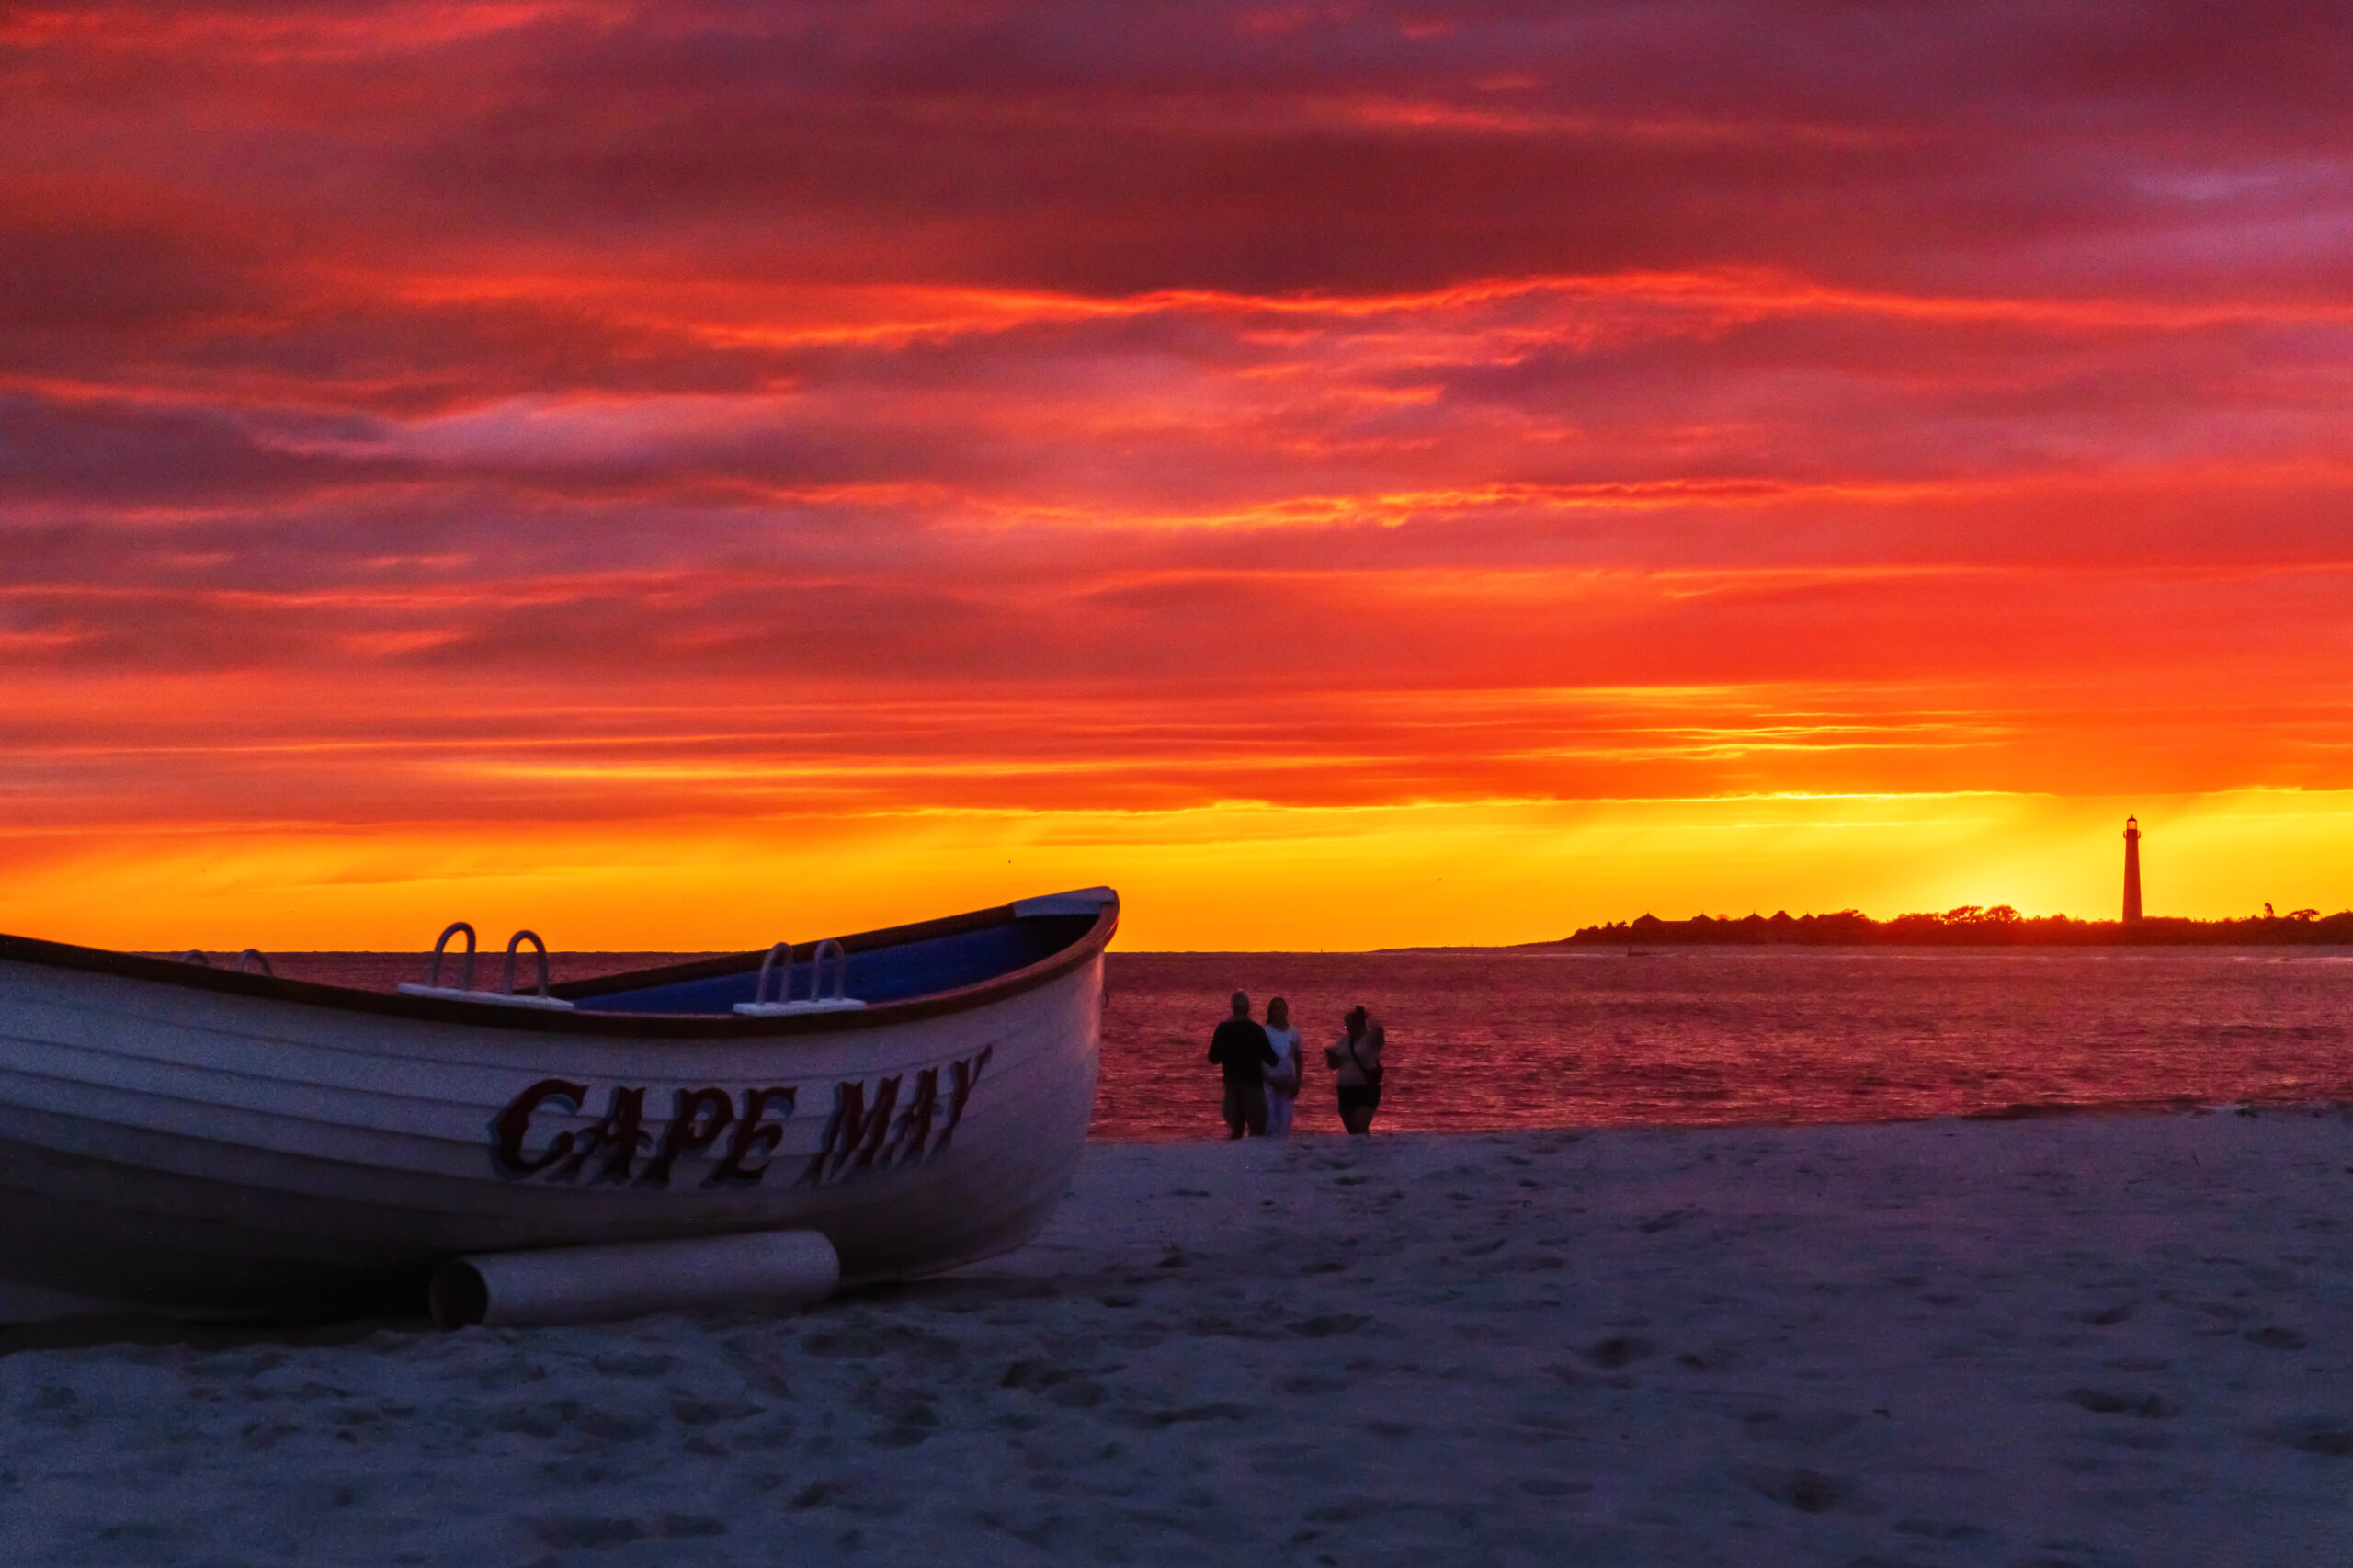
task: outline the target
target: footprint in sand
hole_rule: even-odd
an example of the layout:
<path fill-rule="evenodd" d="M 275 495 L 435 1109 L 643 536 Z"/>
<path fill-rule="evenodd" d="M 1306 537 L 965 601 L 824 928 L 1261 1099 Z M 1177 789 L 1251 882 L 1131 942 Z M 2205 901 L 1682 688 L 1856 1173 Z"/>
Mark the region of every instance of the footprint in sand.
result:
<path fill-rule="evenodd" d="M 1861 1417 L 1844 1411 L 1818 1411 L 1791 1414 L 1769 1410 L 1751 1412 L 1741 1418 L 1747 1437 L 1812 1448 L 1836 1439 L 1859 1424 Z"/>
<path fill-rule="evenodd" d="M 1856 1489 L 1851 1480 L 1807 1469 L 1784 1470 L 1747 1465 L 1734 1471 L 1735 1479 L 1755 1493 L 1802 1513 L 1825 1514 L 1850 1499 Z"/>
<path fill-rule="evenodd" d="M 2244 1336 L 2250 1342 L 2269 1348 L 2288 1350 L 2302 1350 L 2310 1344 L 2308 1336 L 2298 1331 L 2280 1325 L 2268 1325 L 2256 1330 L 2250 1331 Z"/>
<path fill-rule="evenodd" d="M 1654 1354 L 1656 1347 L 1650 1342 L 1637 1337 L 1613 1336 L 1595 1343 L 1582 1352 L 1584 1358 L 1596 1367 L 1607 1369 L 1617 1369 Z"/>
<path fill-rule="evenodd" d="M 1518 1483 L 1519 1489 L 1532 1495 L 1547 1498 L 1558 1498 L 1594 1491 L 1593 1484 L 1586 1483 L 1562 1481 L 1544 1478 L 1529 1478 Z"/>
<path fill-rule="evenodd" d="M 2278 1439 L 2299 1452 L 2333 1458 L 2353 1457 L 2353 1422 L 2339 1417 L 2325 1416 L 2305 1418 L 2283 1423 L 2274 1434 Z"/>
<path fill-rule="evenodd" d="M 2144 1418 L 2167 1418 L 2180 1415 L 2181 1406 L 2154 1393 L 2143 1395 L 2085 1388 L 2070 1390 L 2065 1397 L 2072 1403 L 2090 1413 L 2103 1415 L 2130 1415 Z"/>

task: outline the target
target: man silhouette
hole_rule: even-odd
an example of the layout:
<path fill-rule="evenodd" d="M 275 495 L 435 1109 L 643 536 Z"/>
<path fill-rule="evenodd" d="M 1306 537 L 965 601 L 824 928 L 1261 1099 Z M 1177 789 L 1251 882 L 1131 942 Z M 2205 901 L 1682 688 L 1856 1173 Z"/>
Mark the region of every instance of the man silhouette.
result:
<path fill-rule="evenodd" d="M 1223 1112 L 1231 1141 L 1243 1138 L 1245 1129 L 1255 1136 L 1266 1135 L 1267 1115 L 1263 1069 L 1279 1062 L 1262 1026 L 1250 1017 L 1250 1003 L 1246 994 L 1237 990 L 1232 996 L 1232 1016 L 1217 1026 L 1208 1052 L 1208 1061 L 1222 1065 L 1224 1084 Z"/>

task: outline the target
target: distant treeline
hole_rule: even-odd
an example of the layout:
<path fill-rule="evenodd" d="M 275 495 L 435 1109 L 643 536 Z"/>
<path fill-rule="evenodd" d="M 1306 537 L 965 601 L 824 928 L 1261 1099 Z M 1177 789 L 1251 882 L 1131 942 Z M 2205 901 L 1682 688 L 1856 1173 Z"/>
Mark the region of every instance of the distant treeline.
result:
<path fill-rule="evenodd" d="M 2037 946 L 2133 945 L 2353 944 L 2353 909 L 2322 917 L 2316 910 L 2211 921 L 2151 916 L 2137 922 L 2077 920 L 2064 915 L 2024 917 L 2008 905 L 1970 906 L 1944 912 L 1903 915 L 1882 922 L 1853 910 L 1793 917 L 1785 912 L 1734 919 L 1699 915 L 1685 921 L 1664 920 L 1647 914 L 1635 920 L 1585 927 L 1565 940 L 1571 945 L 1630 945 L 1711 944 Z"/>

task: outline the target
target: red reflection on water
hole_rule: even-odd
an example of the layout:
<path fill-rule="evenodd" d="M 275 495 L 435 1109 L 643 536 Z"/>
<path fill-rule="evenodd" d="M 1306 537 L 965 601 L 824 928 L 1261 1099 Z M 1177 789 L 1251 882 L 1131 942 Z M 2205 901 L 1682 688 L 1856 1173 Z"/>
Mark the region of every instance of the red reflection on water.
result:
<path fill-rule="evenodd" d="M 1883 1120 L 1994 1110 L 2018 1104 L 2116 1105 L 2353 1097 L 2353 959 L 2263 950 L 2182 954 L 2144 949 L 2032 953 L 1777 949 L 1657 954 L 1111 954 L 1102 1079 L 1093 1131 L 1098 1140 L 1222 1138 L 1217 1073 L 1200 1059 L 1232 989 L 1288 998 L 1307 1042 L 1312 1071 L 1296 1121 L 1301 1131 L 1340 1131 L 1322 1055 L 1348 1006 L 1361 1002 L 1387 1024 L 1389 1069 L 1377 1131 L 1465 1131 L 1578 1125 Z"/>
<path fill-rule="evenodd" d="M 1304 1036 L 1311 1073 L 1296 1122 L 1301 1132 L 1339 1133 L 1330 1076 L 1321 1061 L 1347 1007 L 1361 1002 L 1388 1025 L 1389 1070 L 1377 1131 L 1452 1131 L 1586 1125 L 1864 1121 L 1982 1112 L 2021 1104 L 2120 1105 L 2353 1098 L 2353 957 L 2338 951 L 2099 949 L 2039 953 L 1781 949 L 1655 953 L 1110 954 L 1095 1139 L 1161 1141 L 1222 1137 L 1220 1078 L 1203 1054 L 1233 989 L 1247 990 L 1260 1017 L 1268 997 L 1284 994 Z M 421 955 L 273 954 L 280 975 L 382 989 L 422 975 Z M 558 981 L 710 955 L 557 953 L 551 961 Z"/>

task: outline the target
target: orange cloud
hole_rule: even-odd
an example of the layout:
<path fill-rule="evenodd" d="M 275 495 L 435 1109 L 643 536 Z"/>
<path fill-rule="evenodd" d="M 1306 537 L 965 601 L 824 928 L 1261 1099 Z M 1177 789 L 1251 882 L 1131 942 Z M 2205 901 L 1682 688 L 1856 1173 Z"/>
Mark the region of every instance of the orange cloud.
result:
<path fill-rule="evenodd" d="M 1513 13 L 1186 11 L 1110 31 L 1093 7 L 912 4 L 836 16 L 724 6 L 56 6 L 0 23 L 0 920 L 125 943 L 401 941 L 458 892 L 579 911 L 581 945 L 748 943 L 774 884 L 831 927 L 1059 881 L 1130 881 L 1129 940 L 1188 946 L 1539 937 L 1588 918 L 1710 907 L 2103 901 L 2111 818 L 2131 809 L 2177 844 L 2172 910 L 2234 913 L 2267 899 L 2330 905 L 2348 760 L 2338 650 L 2353 631 L 2345 412 L 2353 393 L 2337 17 L 2292 6 L 2252 28 L 2163 5 L 2130 24 L 2024 6 L 1928 8 L 1893 41 L 1857 17 L 1772 4 L 1626 7 L 1571 40 Z"/>

